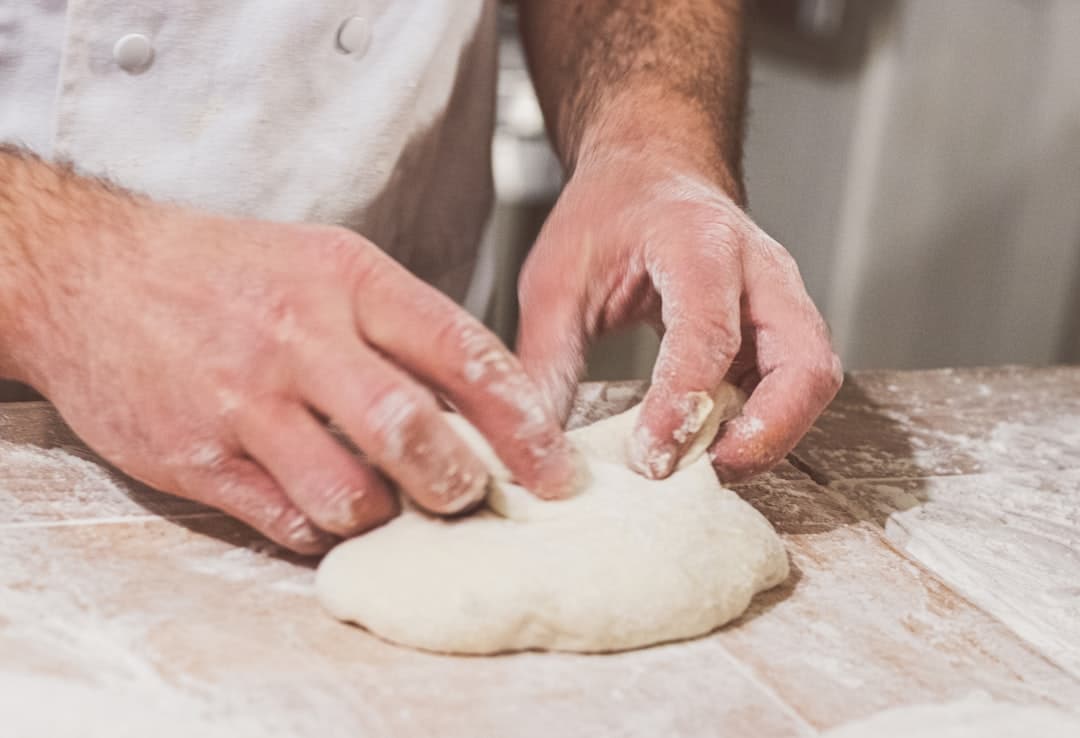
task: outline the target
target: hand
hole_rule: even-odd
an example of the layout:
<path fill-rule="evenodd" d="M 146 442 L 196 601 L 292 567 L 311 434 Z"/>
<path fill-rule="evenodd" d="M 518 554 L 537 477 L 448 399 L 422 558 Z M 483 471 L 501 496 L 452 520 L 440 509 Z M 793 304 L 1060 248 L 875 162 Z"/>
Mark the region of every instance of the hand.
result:
<path fill-rule="evenodd" d="M 700 424 L 702 404 L 725 378 L 750 394 L 742 414 L 724 426 L 709 453 L 721 478 L 731 482 L 769 468 L 789 452 L 836 393 L 843 378 L 839 362 L 831 347 L 826 325 L 807 294 L 793 258 L 761 229 L 717 186 L 697 174 L 690 164 L 637 151 L 616 153 L 580 162 L 548 219 L 523 270 L 519 287 L 522 315 L 518 355 L 559 412 L 567 412 L 589 343 L 600 334 L 644 321 L 662 333 L 662 344 L 629 453 L 635 470 L 653 479 L 669 475 Z"/>
<path fill-rule="evenodd" d="M 36 271 L 40 276 L 26 314 L 35 316 L 22 344 L 22 376 L 50 398 L 75 431 L 107 460 L 151 486 L 218 507 L 243 520 L 286 547 L 305 554 L 325 550 L 337 537 L 355 535 L 394 516 L 398 503 L 378 469 L 422 507 L 437 513 L 454 513 L 478 502 L 485 492 L 486 470 L 442 418 L 435 394 L 447 399 L 489 439 L 494 449 L 522 483 L 544 497 L 561 497 L 574 485 L 577 468 L 573 451 L 514 356 L 492 335 L 447 298 L 412 276 L 368 241 L 344 229 L 223 219 L 110 194 L 94 196 L 108 217 L 72 219 L 76 245 L 48 258 L 43 248 Z M 358 459 L 329 434 L 323 419 L 330 418 L 367 456 Z"/>

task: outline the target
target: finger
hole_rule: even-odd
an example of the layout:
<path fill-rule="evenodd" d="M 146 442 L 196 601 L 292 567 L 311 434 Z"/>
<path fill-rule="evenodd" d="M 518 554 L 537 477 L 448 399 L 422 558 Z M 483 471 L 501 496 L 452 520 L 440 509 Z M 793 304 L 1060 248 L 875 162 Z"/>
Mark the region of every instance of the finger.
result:
<path fill-rule="evenodd" d="M 739 415 L 723 426 L 709 453 L 719 477 L 726 482 L 740 481 L 772 467 L 792 450 L 836 392 L 829 370 L 819 370 L 809 366 L 786 366 L 772 372 L 761 381 Z"/>
<path fill-rule="evenodd" d="M 583 372 L 588 341 L 583 318 L 584 308 L 576 298 L 558 285 L 549 284 L 527 265 L 519 285 L 520 318 L 516 352 L 525 370 L 534 382 L 560 423 L 564 423 L 570 412 L 578 381 Z"/>
<path fill-rule="evenodd" d="M 357 315 L 361 336 L 403 369 L 439 391 L 482 433 L 519 483 L 544 498 L 564 497 L 576 489 L 580 472 L 577 454 L 564 435 L 560 423 L 518 361 L 498 339 L 456 304 L 406 273 L 373 277 L 364 282 L 366 293 L 365 308 Z"/>
<path fill-rule="evenodd" d="M 695 439 L 713 408 L 713 397 L 731 366 L 740 346 L 740 299 L 742 284 L 742 269 L 738 259 L 726 244 L 719 244 L 704 257 L 709 261 L 703 263 L 700 254 L 693 264 L 671 263 L 654 267 L 649 273 L 661 292 L 662 317 L 665 329 L 649 389 L 644 399 L 640 416 L 629 445 L 628 456 L 631 467 L 648 478 L 659 479 L 670 475 L 684 452 Z"/>
<path fill-rule="evenodd" d="M 232 457 L 184 479 L 183 495 L 213 506 L 246 523 L 273 541 L 299 554 L 317 554 L 326 552 L 337 540 L 334 536 L 318 528 L 287 496 L 274 480 L 256 462 L 240 457 Z"/>
<path fill-rule="evenodd" d="M 433 396 L 404 373 L 370 349 L 357 343 L 346 348 L 340 344 L 321 348 L 302 360 L 297 380 L 300 392 L 307 402 L 332 419 L 381 471 L 392 479 L 420 506 L 432 512 L 446 514 L 459 512 L 478 503 L 485 495 L 488 472 L 464 441 L 455 434 L 443 417 Z"/>
<path fill-rule="evenodd" d="M 397 498 L 374 470 L 353 456 L 300 404 L 282 402 L 267 402 L 236 412 L 235 432 L 245 450 L 271 474 L 295 505 L 322 529 L 344 537 L 353 536 L 388 521 L 398 512 Z"/>
<path fill-rule="evenodd" d="M 775 242 L 764 240 L 747 257 L 746 282 L 746 313 L 755 329 L 759 369 L 762 377 L 740 414 L 723 428 L 710 452 L 715 468 L 724 481 L 736 481 L 770 468 L 792 449 L 835 395 L 842 381 L 840 361 L 831 348 L 827 327 L 806 292 L 793 259 Z"/>

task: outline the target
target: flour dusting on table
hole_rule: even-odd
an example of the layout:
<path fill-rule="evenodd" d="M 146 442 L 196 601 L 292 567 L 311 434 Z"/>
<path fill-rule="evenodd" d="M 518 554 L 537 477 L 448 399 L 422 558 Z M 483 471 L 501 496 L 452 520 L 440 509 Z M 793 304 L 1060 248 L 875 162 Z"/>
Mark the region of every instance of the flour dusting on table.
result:
<path fill-rule="evenodd" d="M 1044 706 L 1023 705 L 993 700 L 987 693 L 974 693 L 965 698 L 947 703 L 905 706 L 884 711 L 826 732 L 823 738 L 1025 738 L 1037 736 L 1041 738 L 1075 738 L 1080 735 L 1080 715 Z"/>

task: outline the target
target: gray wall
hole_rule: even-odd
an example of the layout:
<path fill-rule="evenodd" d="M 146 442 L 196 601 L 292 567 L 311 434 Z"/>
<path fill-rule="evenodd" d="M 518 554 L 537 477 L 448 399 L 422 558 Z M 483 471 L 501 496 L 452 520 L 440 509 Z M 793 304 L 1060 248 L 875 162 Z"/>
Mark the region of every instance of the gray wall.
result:
<path fill-rule="evenodd" d="M 797 256 L 811 292 L 831 323 L 838 347 L 849 367 L 916 367 L 1014 362 L 1046 363 L 1077 356 L 1074 292 L 1080 236 L 1080 32 L 1080 4 L 1070 0 L 1027 2 L 1019 0 L 901 0 L 894 4 L 873 3 L 869 48 L 857 69 L 831 70 L 766 48 L 755 55 L 747 176 L 755 217 Z"/>

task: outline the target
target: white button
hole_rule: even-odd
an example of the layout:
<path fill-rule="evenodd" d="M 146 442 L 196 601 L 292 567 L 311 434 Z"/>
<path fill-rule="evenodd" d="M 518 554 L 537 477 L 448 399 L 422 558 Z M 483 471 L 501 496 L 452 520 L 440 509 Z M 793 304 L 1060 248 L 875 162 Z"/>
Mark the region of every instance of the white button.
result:
<path fill-rule="evenodd" d="M 345 20 L 340 26 L 337 37 L 337 46 L 342 53 L 362 55 L 367 51 L 370 45 L 372 36 L 370 26 L 365 18 L 358 16 L 354 16 Z"/>
<path fill-rule="evenodd" d="M 153 49 L 149 38 L 141 34 L 129 34 L 119 39 L 113 47 L 113 56 L 119 67 L 128 72 L 134 74 L 144 71 L 149 67 L 153 57 Z"/>

